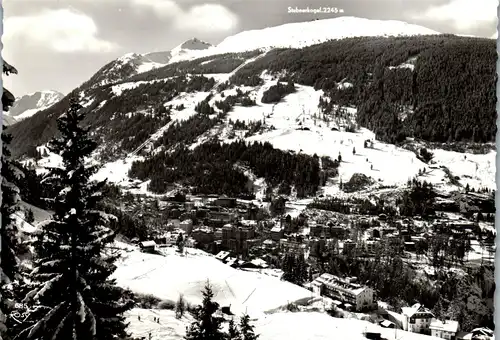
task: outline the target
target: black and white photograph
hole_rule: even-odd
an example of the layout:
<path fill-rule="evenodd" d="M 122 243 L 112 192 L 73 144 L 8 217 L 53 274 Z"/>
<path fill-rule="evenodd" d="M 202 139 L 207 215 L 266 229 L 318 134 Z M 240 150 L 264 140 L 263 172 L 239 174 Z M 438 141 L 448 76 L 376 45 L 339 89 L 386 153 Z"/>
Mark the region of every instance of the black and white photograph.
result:
<path fill-rule="evenodd" d="M 495 257 L 498 0 L 17 0 L 2 0 L 2 88 L 0 278 L 0 340 L 495 340 Z"/>

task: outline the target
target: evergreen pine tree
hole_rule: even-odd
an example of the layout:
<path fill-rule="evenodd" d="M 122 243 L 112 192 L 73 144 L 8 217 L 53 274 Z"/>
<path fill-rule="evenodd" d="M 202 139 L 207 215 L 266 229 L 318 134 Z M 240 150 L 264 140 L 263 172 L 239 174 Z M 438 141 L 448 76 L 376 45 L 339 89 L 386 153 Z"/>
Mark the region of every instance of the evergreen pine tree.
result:
<path fill-rule="evenodd" d="M 10 152 L 8 145 L 13 137 L 2 132 L 1 139 L 2 139 L 1 172 L 2 181 L 1 184 L 2 197 L 1 208 L 1 227 L 0 232 L 1 242 L 0 265 L 1 275 L 0 277 L 3 283 L 8 283 L 15 278 L 18 273 L 18 264 L 17 251 L 19 247 L 19 232 L 13 214 L 19 211 L 18 203 L 19 201 L 19 190 L 15 184 L 16 169 L 13 166 L 10 160 Z"/>
<path fill-rule="evenodd" d="M 213 301 L 214 294 L 208 280 L 203 292 L 203 300 L 202 305 L 197 307 L 193 313 L 194 321 L 187 329 L 185 339 L 188 340 L 221 340 L 226 338 L 226 336 L 221 329 L 222 320 L 219 318 L 213 315 L 219 307 L 217 303 Z"/>
<path fill-rule="evenodd" d="M 295 266 L 295 256 L 291 253 L 286 253 L 283 260 L 282 266 L 283 274 L 282 279 L 289 282 L 295 282 L 295 274 L 294 270 Z"/>
<path fill-rule="evenodd" d="M 257 340 L 259 337 L 259 335 L 255 334 L 254 330 L 254 326 L 250 324 L 250 318 L 248 314 L 245 314 L 241 317 L 240 322 L 240 326 L 241 340 Z"/>
<path fill-rule="evenodd" d="M 12 137 L 2 131 L 1 136 L 2 144 L 1 167 L 1 194 L 2 192 L 1 207 L 0 246 L 0 340 L 6 340 L 10 338 L 7 327 L 8 321 L 8 315 L 14 310 L 13 288 L 12 283 L 19 279 L 19 261 L 17 256 L 19 247 L 19 232 L 12 215 L 18 210 L 19 190 L 14 184 L 15 182 L 16 170 L 10 159 L 10 151 L 8 147 Z M 7 112 L 13 104 L 15 99 L 11 92 L 3 87 L 2 100 L 3 111 Z M 17 70 L 3 60 L 3 73 L 8 76 L 10 73 L 17 74 Z M 7 129 L 4 125 L 2 130 Z"/>
<path fill-rule="evenodd" d="M 235 324 L 233 319 L 232 318 L 229 322 L 227 340 L 241 340 L 241 335 L 238 329 Z"/>
<path fill-rule="evenodd" d="M 307 281 L 308 277 L 307 270 L 307 264 L 306 262 L 303 254 L 300 254 L 296 256 L 296 257 L 294 269 L 294 283 L 298 285 L 302 285 L 303 284 Z"/>
<path fill-rule="evenodd" d="M 68 111 L 58 119 L 58 127 L 62 137 L 51 141 L 49 151 L 62 156 L 64 169 L 51 169 L 50 176 L 58 180 L 64 188 L 58 194 L 54 203 L 54 214 L 51 221 L 41 230 L 34 244 L 36 255 L 34 262 L 34 269 L 31 274 L 32 290 L 27 294 L 25 302 L 38 309 L 31 317 L 31 325 L 18 335 L 21 339 L 52 340 L 80 339 L 107 340 L 127 337 L 125 319 L 122 314 L 133 306 L 128 293 L 116 286 L 115 280 L 110 279 L 110 275 L 114 272 L 117 255 L 106 255 L 106 245 L 113 242 L 114 234 L 105 224 L 102 213 L 96 210 L 105 181 L 97 183 L 88 180 L 97 171 L 96 167 L 84 165 L 84 161 L 96 148 L 96 143 L 88 138 L 88 129 L 79 126 L 84 117 L 79 104 L 72 102 Z"/>

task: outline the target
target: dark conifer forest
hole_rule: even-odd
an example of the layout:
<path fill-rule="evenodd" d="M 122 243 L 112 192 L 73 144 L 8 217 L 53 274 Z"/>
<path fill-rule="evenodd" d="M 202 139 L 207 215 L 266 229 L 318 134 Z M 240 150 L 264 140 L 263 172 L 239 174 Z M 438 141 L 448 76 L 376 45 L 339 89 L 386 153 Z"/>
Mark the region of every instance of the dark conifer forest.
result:
<path fill-rule="evenodd" d="M 283 183 L 295 186 L 298 197 L 306 197 L 314 194 L 318 188 L 321 180 L 325 180 L 325 174 L 320 170 L 318 157 L 301 154 L 295 154 L 275 149 L 268 143 L 259 143 L 247 144 L 241 141 L 228 144 L 223 144 L 216 142 L 207 142 L 191 150 L 184 147 L 178 147 L 172 152 L 162 152 L 143 162 L 135 162 L 131 167 L 130 175 L 142 180 L 151 179 L 149 189 L 158 193 L 164 193 L 175 183 L 182 183 L 192 188 L 192 192 L 206 194 L 214 193 L 238 196 L 242 194 L 250 194 L 254 191 L 247 178 L 241 169 L 246 168 L 252 171 L 256 176 L 264 178 L 273 188 Z M 332 162 L 331 168 L 338 168 L 338 163 Z M 239 169 L 235 164 L 241 165 Z"/>
<path fill-rule="evenodd" d="M 494 142 L 496 131 L 496 49 L 495 40 L 441 35 L 435 36 L 388 38 L 356 38 L 333 41 L 300 49 L 278 49 L 239 70 L 231 79 L 232 84 L 247 85 L 250 78 L 265 71 L 279 73 L 285 70 L 296 84 L 313 86 L 326 92 L 332 104 L 351 105 L 358 108 L 357 123 L 374 131 L 379 139 L 391 143 L 402 141 L 407 135 L 435 142 L 467 141 L 484 142 Z M 354 85 L 349 88 L 340 90 L 337 86 L 342 80 Z M 414 64 L 414 69 L 396 67 L 404 63 Z"/>

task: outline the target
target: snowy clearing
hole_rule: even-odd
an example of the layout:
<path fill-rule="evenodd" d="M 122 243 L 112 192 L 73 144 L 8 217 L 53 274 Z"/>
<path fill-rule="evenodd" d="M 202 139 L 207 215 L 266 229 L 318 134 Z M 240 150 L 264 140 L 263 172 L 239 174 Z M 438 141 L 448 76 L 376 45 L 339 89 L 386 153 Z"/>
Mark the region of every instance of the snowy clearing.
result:
<path fill-rule="evenodd" d="M 268 275 L 237 270 L 219 261 L 212 256 L 196 249 L 186 249 L 188 253 L 184 256 L 177 254 L 175 248 L 164 248 L 166 256 L 146 254 L 136 250 L 126 254 L 124 258 L 117 264 L 118 268 L 113 275 L 120 286 L 128 288 L 135 292 L 146 294 L 151 294 L 162 299 L 176 301 L 181 293 L 187 301 L 196 304 L 201 303 L 202 297 L 201 293 L 208 278 L 213 287 L 215 298 L 222 306 L 231 306 L 231 310 L 238 314 L 246 311 L 251 315 L 260 315 L 265 312 L 300 300 L 309 300 L 313 294 L 308 290 Z"/>

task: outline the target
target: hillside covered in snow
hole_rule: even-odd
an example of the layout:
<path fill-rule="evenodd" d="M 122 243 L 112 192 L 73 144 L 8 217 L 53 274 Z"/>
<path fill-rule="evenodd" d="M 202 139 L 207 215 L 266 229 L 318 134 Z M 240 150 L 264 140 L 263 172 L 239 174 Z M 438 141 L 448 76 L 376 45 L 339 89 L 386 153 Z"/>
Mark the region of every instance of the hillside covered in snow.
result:
<path fill-rule="evenodd" d="M 363 173 L 380 186 L 399 185 L 417 176 L 423 180 L 457 189 L 461 187 L 494 187 L 494 158 L 495 114 L 494 71 L 495 46 L 491 40 L 437 35 L 384 38 L 366 37 L 337 40 L 298 49 L 276 49 L 224 54 L 171 64 L 103 86 L 76 89 L 56 105 L 12 127 L 14 154 L 35 156 L 35 148 L 47 142 L 56 132 L 56 118 L 64 111 L 71 96 L 79 96 L 88 113 L 87 120 L 100 143 L 99 158 L 103 164 L 124 159 L 128 165 L 134 160 L 140 160 L 129 174 L 149 183 L 150 189 L 160 194 L 169 188 L 156 184 L 179 182 L 206 191 L 214 190 L 218 193 L 237 194 L 232 188 L 239 188 L 251 172 L 272 186 L 278 186 L 283 182 L 294 187 L 300 185 L 310 195 L 326 184 L 347 182 L 355 172 Z M 239 141 L 268 143 L 281 152 L 293 152 L 293 164 L 310 164 L 311 173 L 316 174 L 333 166 L 331 175 L 321 179 L 316 175 L 305 180 L 276 167 L 278 177 L 262 172 L 258 164 L 235 158 L 233 162 L 247 163 L 249 173 L 241 177 L 241 168 L 224 169 L 231 180 L 224 187 L 213 181 L 212 188 L 202 188 L 195 172 L 203 170 L 173 162 L 179 171 L 168 175 L 163 171 L 143 171 L 150 168 L 164 169 L 158 162 L 174 149 L 192 157 L 204 152 L 204 142 L 214 143 L 214 138 L 227 143 Z M 335 160 L 342 158 L 341 164 L 318 163 L 314 155 Z M 476 63 L 462 64 L 472 55 L 477 55 Z M 464 97 L 463 92 L 471 83 L 478 84 Z M 190 146 L 188 151 L 177 150 L 180 145 Z M 464 77 L 450 76 L 460 70 Z M 204 160 L 213 165 L 217 158 Z M 424 149 L 433 151 L 423 155 Z M 219 152 L 224 157 L 224 146 Z"/>
<path fill-rule="evenodd" d="M 307 339 L 316 340 L 331 339 L 332 335 L 346 337 L 350 339 L 366 339 L 365 332 L 380 333 L 386 340 L 434 340 L 439 338 L 392 329 L 385 329 L 370 322 L 357 319 L 334 318 L 323 312 L 331 302 L 315 297 L 310 291 L 268 275 L 236 270 L 224 264 L 210 255 L 194 249 L 188 249 L 185 255 L 180 255 L 172 248 L 164 248 L 164 256 L 143 254 L 129 246 L 118 244 L 119 247 L 128 249 L 124 252 L 124 258 L 118 265 L 118 269 L 114 275 L 119 285 L 138 293 L 153 296 L 164 302 L 177 300 L 180 294 L 192 305 L 201 304 L 201 292 L 208 278 L 214 292 L 214 300 L 222 306 L 230 306 L 236 320 L 245 313 L 249 314 L 256 328 L 256 333 L 264 340 L 298 340 Z M 188 313 L 180 318 L 176 318 L 174 310 L 153 308 L 153 309 L 135 308 L 126 314 L 130 325 L 129 330 L 133 336 L 148 336 L 150 332 L 152 340 L 175 340 L 182 339 L 192 318 Z M 303 311 L 289 312 L 286 308 L 289 303 L 303 306 Z"/>
<path fill-rule="evenodd" d="M 10 108 L 9 112 L 3 112 L 7 120 L 7 124 L 10 125 L 27 118 L 30 117 L 39 111 L 41 111 L 49 108 L 63 98 L 65 96 L 57 91 L 47 90 L 29 94 L 16 98 L 14 105 Z"/>

